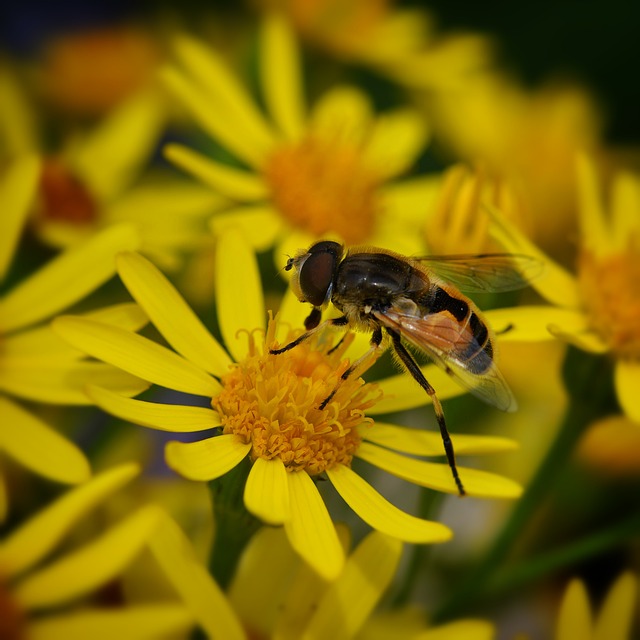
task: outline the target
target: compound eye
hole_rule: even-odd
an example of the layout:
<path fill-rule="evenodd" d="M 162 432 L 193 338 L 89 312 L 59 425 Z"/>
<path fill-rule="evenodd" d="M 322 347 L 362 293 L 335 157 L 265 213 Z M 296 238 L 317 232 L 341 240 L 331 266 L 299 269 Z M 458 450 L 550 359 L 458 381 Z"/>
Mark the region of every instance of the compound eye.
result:
<path fill-rule="evenodd" d="M 331 288 L 337 256 L 332 253 L 326 252 L 311 253 L 301 267 L 299 275 L 299 287 L 306 301 L 317 307 L 322 306 L 327 300 Z"/>

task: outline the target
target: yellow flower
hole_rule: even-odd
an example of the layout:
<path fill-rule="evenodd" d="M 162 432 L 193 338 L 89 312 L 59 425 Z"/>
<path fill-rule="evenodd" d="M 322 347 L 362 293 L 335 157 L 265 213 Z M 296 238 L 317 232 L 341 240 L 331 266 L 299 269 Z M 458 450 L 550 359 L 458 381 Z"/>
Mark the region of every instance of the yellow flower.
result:
<path fill-rule="evenodd" d="M 632 573 L 624 573 L 615 582 L 608 592 L 599 613 L 595 618 L 590 606 L 584 583 L 577 579 L 571 581 L 565 592 L 558 618 L 555 637 L 558 640 L 630 640 L 634 614 L 638 606 L 638 580 Z"/>
<path fill-rule="evenodd" d="M 53 323 L 60 334 L 79 349 L 153 383 L 182 392 L 208 397 L 213 408 L 151 403 L 125 398 L 94 386 L 87 391 L 96 404 L 120 418 L 165 431 L 190 432 L 222 427 L 222 434 L 191 443 L 170 442 L 165 453 L 169 465 L 189 479 L 206 481 L 222 476 L 249 456 L 252 463 L 244 493 L 247 510 L 270 524 L 283 525 L 293 548 L 324 578 L 336 578 L 345 561 L 335 530 L 313 478 L 325 474 L 346 502 L 371 527 L 401 540 L 419 543 L 443 542 L 452 535 L 441 523 L 425 521 L 400 511 L 350 468 L 354 456 L 416 484 L 455 494 L 457 489 L 447 464 L 433 463 L 402 455 L 430 456 L 443 454 L 440 435 L 371 421 L 364 414 L 426 404 L 426 395 L 410 388 L 405 376 L 378 383 L 382 391 L 400 389 L 399 398 L 374 405 L 379 394 L 375 386 L 349 378 L 323 410 L 318 407 L 334 388 L 350 361 L 343 357 L 348 342 L 329 355 L 332 341 L 322 337 L 276 357 L 268 352 L 276 339 L 282 343 L 291 335 L 286 326 L 299 326 L 300 304 L 290 301 L 282 308 L 280 322 L 270 321 L 267 327 L 256 259 L 240 232 L 230 230 L 218 239 L 216 285 L 219 329 L 236 364 L 208 332 L 167 279 L 142 256 L 127 252 L 118 258 L 118 270 L 124 283 L 175 352 L 134 333 L 82 318 L 60 317 Z M 469 496 L 514 497 L 520 493 L 519 485 L 490 473 L 464 468 L 459 470 Z M 457 436 L 453 441 L 459 454 L 504 450 L 513 444 L 500 438 Z M 442 373 L 444 395 L 458 393 Z"/>
<path fill-rule="evenodd" d="M 110 111 L 96 126 L 68 137 L 53 151 L 48 148 L 41 133 L 31 106 L 21 94 L 20 86 L 11 78 L 9 70 L 0 68 L 0 90 L 9 97 L 0 104 L 0 131 L 6 130 L 6 145 L 0 138 L 0 155 L 9 158 L 36 152 L 43 157 L 32 221 L 32 225 L 39 239 L 57 249 L 84 243 L 98 231 L 111 225 L 126 222 L 136 225 L 142 242 L 141 250 L 167 268 L 174 268 L 182 262 L 181 251 L 197 249 L 209 243 L 206 221 L 221 203 L 221 198 L 204 187 L 158 169 L 145 171 L 167 121 L 166 106 L 158 89 L 151 87 L 139 91 Z"/>
<path fill-rule="evenodd" d="M 409 168 L 424 145 L 428 132 L 420 117 L 412 110 L 399 110 L 375 117 L 367 97 L 354 87 L 336 87 L 320 98 L 307 115 L 302 94 L 298 51 L 287 21 L 271 16 L 263 22 L 260 44 L 260 78 L 270 122 L 216 53 L 192 38 L 181 36 L 174 45 L 181 67 L 171 66 L 162 70 L 163 83 L 189 110 L 208 135 L 229 150 L 245 167 L 233 166 L 206 157 L 186 147 L 174 144 L 166 147 L 166 157 L 234 202 L 230 210 L 213 218 L 212 227 L 216 233 L 228 225 L 242 227 L 256 250 L 263 250 L 284 239 L 277 256 L 309 244 L 311 240 L 332 231 L 349 243 L 383 240 L 408 254 L 420 248 L 412 220 L 421 213 L 431 183 L 426 179 L 412 180 L 405 184 L 389 182 Z"/>
<path fill-rule="evenodd" d="M 147 603 L 143 605 L 105 608 L 84 605 L 78 608 L 50 613 L 51 608 L 70 604 L 88 595 L 119 576 L 152 539 L 163 521 L 163 511 L 152 505 L 142 507 L 105 530 L 94 539 L 77 549 L 67 550 L 43 567 L 37 566 L 57 550 L 74 528 L 108 497 L 140 472 L 136 464 L 125 464 L 101 473 L 82 485 L 71 490 L 28 520 L 0 541 L 0 637 L 50 640 L 54 638 L 109 637 L 128 637 L 165 638 L 167 633 L 183 632 L 192 625 L 192 618 L 185 607 L 176 602 Z"/>
<path fill-rule="evenodd" d="M 581 232 L 576 276 L 571 274 L 543 253 L 495 211 L 496 236 L 505 247 L 515 253 L 524 253 L 538 257 L 545 265 L 545 272 L 533 284 L 548 301 L 556 305 L 547 318 L 540 318 L 553 334 L 586 351 L 596 353 L 609 353 L 615 361 L 614 381 L 618 399 L 623 411 L 635 422 L 640 422 L 640 404 L 637 391 L 640 386 L 640 194 L 638 178 L 624 173 L 617 175 L 612 186 L 612 197 L 609 215 L 605 213 L 594 167 L 586 157 L 580 156 L 577 163 L 580 206 L 579 224 Z M 524 322 L 527 312 L 520 309 Z"/>
<path fill-rule="evenodd" d="M 132 227 L 117 225 L 97 235 L 81 247 L 65 252 L 0 296 L 0 412 L 4 424 L 13 427 L 0 429 L 0 451 L 41 475 L 59 482 L 75 484 L 86 480 L 90 473 L 89 465 L 82 451 L 13 398 L 50 404 L 83 405 L 89 404 L 81 388 L 90 379 L 125 394 L 135 395 L 147 387 L 144 382 L 109 366 L 81 361 L 81 354 L 67 345 L 42 322 L 80 300 L 110 278 L 115 272 L 114 256 L 118 251 L 138 248 L 138 239 Z M 3 205 L 0 220 L 0 280 L 4 279 L 10 265 L 19 237 L 36 190 L 40 162 L 36 157 L 28 156 L 12 163 L 0 181 L 0 201 Z M 136 330 L 146 323 L 146 316 L 134 305 L 126 304 L 105 309 L 91 315 L 108 323 Z M 0 521 L 8 509 L 4 481 L 0 473 Z"/>

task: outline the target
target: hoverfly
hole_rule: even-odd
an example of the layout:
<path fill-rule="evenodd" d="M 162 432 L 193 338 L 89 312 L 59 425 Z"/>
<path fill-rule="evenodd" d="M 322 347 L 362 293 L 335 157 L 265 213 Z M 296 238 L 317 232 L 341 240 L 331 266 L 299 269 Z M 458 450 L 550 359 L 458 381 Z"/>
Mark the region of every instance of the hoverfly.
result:
<path fill-rule="evenodd" d="M 305 322 L 306 332 L 282 348 L 270 350 L 272 354 L 280 354 L 296 346 L 326 326 L 344 327 L 371 333 L 370 349 L 342 374 L 342 381 L 351 375 L 366 358 L 386 341 L 406 370 L 432 399 L 447 459 L 460 496 L 466 494 L 456 466 L 454 452 L 439 399 L 405 343 L 418 349 L 480 399 L 504 411 L 514 411 L 517 405 L 514 396 L 494 362 L 494 334 L 475 304 L 456 288 L 471 291 L 506 291 L 524 287 L 540 265 L 536 260 L 527 256 L 495 253 L 471 256 L 459 255 L 408 257 L 383 249 L 361 246 L 347 249 L 335 241 L 320 241 L 286 261 L 285 270 L 295 270 L 291 282 L 292 289 L 301 302 L 309 302 L 313 307 Z M 321 322 L 322 310 L 331 302 L 344 315 Z M 334 395 L 335 389 L 319 407 L 324 408 Z"/>

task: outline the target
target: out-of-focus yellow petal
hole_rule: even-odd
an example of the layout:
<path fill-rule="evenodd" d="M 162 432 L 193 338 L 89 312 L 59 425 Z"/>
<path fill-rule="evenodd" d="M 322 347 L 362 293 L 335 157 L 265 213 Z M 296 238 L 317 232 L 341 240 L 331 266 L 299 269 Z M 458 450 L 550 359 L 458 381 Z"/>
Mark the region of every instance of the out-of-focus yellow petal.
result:
<path fill-rule="evenodd" d="M 3 98 L 0 102 L 0 136 L 3 142 L 3 157 L 10 157 L 34 152 L 38 150 L 38 137 L 40 133 L 39 128 L 36 123 L 36 117 L 32 103 L 25 94 L 24 90 L 17 77 L 18 70 L 15 64 L 5 59 L 0 68 L 0 94 Z"/>
<path fill-rule="evenodd" d="M 218 240 L 216 255 L 215 283 L 216 289 L 217 311 L 220 328 L 225 344 L 237 362 L 246 357 L 248 350 L 248 338 L 241 331 L 265 330 L 266 322 L 264 304 L 264 299 L 256 256 L 242 233 L 236 229 L 228 229 Z"/>
<path fill-rule="evenodd" d="M 287 21 L 281 15 L 273 13 L 263 21 L 260 63 L 261 83 L 263 88 L 267 108 L 279 130 L 289 139 L 298 139 L 304 128 L 304 102 L 302 94 L 302 82 L 300 76 L 300 60 L 293 30 Z"/>
<path fill-rule="evenodd" d="M 277 457 L 271 460 L 258 457 L 254 462 L 245 485 L 244 500 L 247 510 L 268 524 L 275 525 L 283 524 L 290 517 L 289 494 L 287 472 L 281 459 Z"/>
<path fill-rule="evenodd" d="M 375 423 L 359 428 L 359 432 L 363 439 L 393 450 L 420 456 L 440 456 L 444 453 L 442 438 L 439 432 L 397 426 L 376 421 Z M 456 454 L 482 454 L 514 450 L 519 446 L 515 440 L 495 436 L 452 434 L 451 438 Z"/>
<path fill-rule="evenodd" d="M 146 312 L 155 326 L 173 348 L 188 360 L 204 370 L 219 377 L 228 371 L 231 364 L 229 356 L 209 332 L 175 288 L 155 266 L 140 254 L 127 252 L 119 255 L 116 260 L 118 272 L 128 290 Z"/>
<path fill-rule="evenodd" d="M 578 638 L 592 638 L 592 616 L 587 593 L 583 583 L 579 580 L 572 580 L 566 590 L 558 616 L 555 637 L 556 640 L 575 640 Z"/>
<path fill-rule="evenodd" d="M 367 411 L 371 416 L 414 408 L 431 403 L 429 396 L 408 374 L 398 374 L 375 382 L 383 393 L 383 398 Z M 465 389 L 450 376 L 434 365 L 426 365 L 422 370 L 429 383 L 433 386 L 440 400 L 456 397 L 465 393 Z"/>
<path fill-rule="evenodd" d="M 628 247 L 629 240 L 640 227 L 640 183 L 637 177 L 627 172 L 619 172 L 615 177 L 612 187 L 610 225 L 613 246 L 619 252 L 625 252 Z"/>
<path fill-rule="evenodd" d="M 209 408 L 193 406 L 178 405 L 130 399 L 91 384 L 85 391 L 92 402 L 105 411 L 119 418 L 147 427 L 163 431 L 176 432 L 196 432 L 211 429 L 221 425 L 218 413 Z"/>
<path fill-rule="evenodd" d="M 614 377 L 616 391 L 619 402 L 626 415 L 630 417 L 635 423 L 640 423 L 640 398 L 639 394 L 640 386 L 640 363 L 630 360 L 626 360 L 618 359 L 615 366 Z"/>
<path fill-rule="evenodd" d="M 2 214 L 0 218 L 0 280 L 3 279 L 13 256 L 20 235 L 35 198 L 41 168 L 40 159 L 35 155 L 26 155 L 11 163 L 0 179 L 0 203 L 2 203 Z M 3 93 L 3 101 L 5 97 Z"/>
<path fill-rule="evenodd" d="M 89 354 L 150 382 L 169 388 L 189 393 L 211 397 L 219 393 L 221 387 L 217 381 L 198 366 L 189 362 L 174 352 L 154 342 L 136 334 L 83 318 L 68 316 L 63 316 L 55 319 L 52 325 L 59 334 L 73 345 Z"/>
<path fill-rule="evenodd" d="M 345 559 L 344 552 L 329 514 L 317 488 L 308 474 L 304 471 L 288 473 L 290 502 L 291 506 L 291 518 L 285 522 L 285 530 L 293 549 L 321 576 L 328 581 L 338 577 L 343 568 Z"/>
<path fill-rule="evenodd" d="M 80 246 L 72 248 L 54 259 L 7 294 L 0 302 L 0 331 L 5 332 L 18 328 L 22 328 L 48 317 L 74 303 L 106 281 L 115 273 L 115 254 L 120 251 L 136 249 L 139 243 L 138 237 L 133 227 L 126 224 L 111 227 L 94 236 Z"/>
<path fill-rule="evenodd" d="M 437 543 L 449 540 L 452 535 L 451 529 L 440 523 L 424 520 L 405 513 L 389 502 L 362 478 L 346 466 L 340 465 L 327 470 L 327 475 L 338 492 L 351 508 L 368 524 L 373 528 L 385 534 L 406 542 L 419 543 Z"/>
<path fill-rule="evenodd" d="M 238 619 L 225 596 L 202 564 L 197 561 L 194 550 L 189 540 L 173 520 L 163 513 L 160 523 L 150 541 L 150 549 L 165 574 L 187 607 L 210 639 L 218 640 L 245 640 L 246 636 Z"/>
<path fill-rule="evenodd" d="M 129 463 L 108 470 L 96 476 L 82 485 L 68 492 L 49 506 L 40 511 L 6 538 L 0 546 L 0 563 L 3 568 L 3 575 L 11 577 L 34 565 L 52 551 L 68 531 L 93 508 L 128 482 L 140 472 L 137 464 Z"/>
<path fill-rule="evenodd" d="M 360 629 L 392 580 L 402 552 L 402 543 L 377 532 L 373 532 L 367 536 L 348 558 L 339 579 L 330 585 L 309 622 L 304 634 L 304 638 L 322 640 L 328 638 L 352 638 Z"/>
<path fill-rule="evenodd" d="M 194 624 L 193 616 L 184 606 L 168 602 L 159 604 L 127 605 L 126 608 L 81 609 L 72 613 L 49 616 L 43 619 L 28 622 L 28 636 L 30 640 L 68 640 L 72 638 L 90 638 L 94 640 L 112 640 L 116 638 L 136 638 L 136 640 L 154 640 L 165 637 L 183 637 Z"/>
<path fill-rule="evenodd" d="M 127 185 L 135 179 L 151 156 L 157 143 L 166 120 L 166 109 L 163 98 L 158 90 L 153 89 L 143 91 L 128 99 L 118 107 L 84 139 L 77 145 L 69 155 L 68 161 L 78 175 L 89 185 L 91 192 L 101 200 L 111 199 L 125 189 Z"/>
<path fill-rule="evenodd" d="M 3 471 L 0 465 L 0 523 L 3 523 L 5 520 L 8 512 L 9 506 L 8 495 L 6 483 Z"/>
<path fill-rule="evenodd" d="M 380 115 L 374 122 L 370 137 L 367 141 L 365 152 L 365 161 L 380 177 L 389 178 L 396 176 L 409 169 L 415 161 L 427 142 L 428 132 L 425 121 L 418 113 L 408 110 L 399 110 L 393 112 Z"/>
<path fill-rule="evenodd" d="M 269 204 L 262 205 L 234 206 L 213 216 L 208 224 L 215 238 L 223 235 L 227 229 L 235 227 L 241 231 L 255 251 L 259 252 L 264 251 L 271 247 L 283 229 L 283 221 L 281 215 Z"/>
<path fill-rule="evenodd" d="M 235 201 L 244 202 L 251 202 L 268 198 L 268 189 L 266 183 L 258 174 L 252 173 L 227 165 L 222 164 L 195 151 L 182 145 L 173 143 L 164 147 L 164 154 L 167 159 L 218 192 Z"/>
<path fill-rule="evenodd" d="M 59 363 L 52 360 L 45 363 L 35 361 L 6 360 L 0 372 L 0 388 L 8 393 L 26 399 L 53 404 L 72 405 L 87 405 L 91 402 L 85 392 L 86 385 L 91 384 L 106 387 L 122 395 L 131 396 L 139 394 L 150 386 L 148 382 L 119 369 L 103 363 L 83 361 L 71 361 L 62 359 Z"/>
<path fill-rule="evenodd" d="M 185 443 L 175 441 L 169 442 L 165 449 L 165 456 L 168 466 L 181 475 L 191 480 L 208 481 L 224 475 L 238 464 L 249 452 L 251 445 L 241 443 L 233 433 L 209 438 L 197 442 Z"/>
<path fill-rule="evenodd" d="M 0 431 L 0 450 L 35 472 L 48 478 L 64 483 L 75 484 L 87 480 L 91 473 L 89 463 L 83 452 L 74 444 L 60 435 L 51 427 L 6 397 L 0 395 L 0 413 L 4 427 Z"/>
<path fill-rule="evenodd" d="M 72 599 L 88 593 L 119 574 L 133 559 L 148 542 L 163 513 L 158 507 L 151 505 L 140 509 L 135 513 L 112 527 L 97 539 L 60 559 L 53 564 L 23 579 L 15 588 L 15 597 L 26 610 L 39 609 L 65 603 Z"/>
<path fill-rule="evenodd" d="M 451 471 L 448 464 L 437 464 L 409 458 L 364 441 L 360 446 L 356 455 L 366 461 L 396 476 L 418 485 L 453 494 L 458 493 Z M 522 492 L 521 486 L 513 481 L 499 475 L 473 469 L 458 467 L 460 478 L 468 495 L 476 497 L 497 498 L 517 498 Z"/>
<path fill-rule="evenodd" d="M 412 636 L 413 640 L 466 640 L 470 639 L 477 640 L 493 640 L 496 636 L 496 628 L 490 623 L 483 620 L 478 620 L 470 619 L 457 621 L 435 627 Z"/>
<path fill-rule="evenodd" d="M 638 580 L 632 573 L 626 572 L 621 575 L 610 589 L 602 606 L 596 622 L 592 640 L 624 640 L 631 637 L 631 630 L 634 618 L 634 613 L 638 605 Z"/>
<path fill-rule="evenodd" d="M 582 246 L 599 255 L 609 253 L 613 247 L 613 241 L 607 221 L 601 192 L 595 168 L 592 161 L 585 155 L 579 154 L 576 163 L 579 208 L 579 220 L 582 237 Z"/>

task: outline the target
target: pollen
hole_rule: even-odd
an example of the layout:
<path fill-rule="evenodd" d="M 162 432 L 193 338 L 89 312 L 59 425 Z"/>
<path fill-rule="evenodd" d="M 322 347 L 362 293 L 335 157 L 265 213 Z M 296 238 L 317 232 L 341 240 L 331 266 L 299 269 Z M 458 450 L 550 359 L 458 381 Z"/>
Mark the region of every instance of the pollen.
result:
<path fill-rule="evenodd" d="M 590 315 L 592 326 L 606 342 L 615 356 L 640 359 L 640 247 L 638 243 L 631 243 L 628 251 L 598 257 L 585 249 L 580 257 L 579 270 L 580 282 L 586 307 Z"/>
<path fill-rule="evenodd" d="M 349 360 L 342 356 L 353 338 L 349 336 L 330 354 L 330 343 L 319 343 L 315 337 L 280 355 L 269 354 L 269 348 L 275 347 L 275 322 L 270 321 L 265 338 L 257 340 L 255 332 L 249 335 L 249 355 L 222 378 L 223 391 L 212 400 L 212 406 L 220 414 L 224 434 L 236 434 L 242 441 L 252 445 L 251 455 L 254 460 L 260 457 L 267 459 L 280 458 L 288 471 L 304 471 L 315 476 L 339 464 L 349 465 L 361 441 L 357 427 L 371 422 L 364 412 L 376 403 L 382 394 L 374 384 L 364 382 L 360 377 L 352 376 L 341 382 L 339 377 L 349 367 Z M 336 392 L 327 406 L 320 410 L 321 403 L 337 388 Z M 374 357 L 365 367 L 373 363 Z"/>
<path fill-rule="evenodd" d="M 310 136 L 299 142 L 281 146 L 272 153 L 264 169 L 265 178 L 269 184 L 274 202 L 283 215 L 295 226 L 304 230 L 316 237 L 332 232 L 338 233 L 348 244 L 363 242 L 371 233 L 374 226 L 378 205 L 377 190 L 379 179 L 364 163 L 361 150 L 345 141 Z"/>
<path fill-rule="evenodd" d="M 97 210 L 95 200 L 81 180 L 61 161 L 53 159 L 44 161 L 40 184 L 41 190 L 41 207 L 40 214 L 42 218 L 52 221 L 65 222 L 80 225 L 90 223 L 95 219 Z"/>

